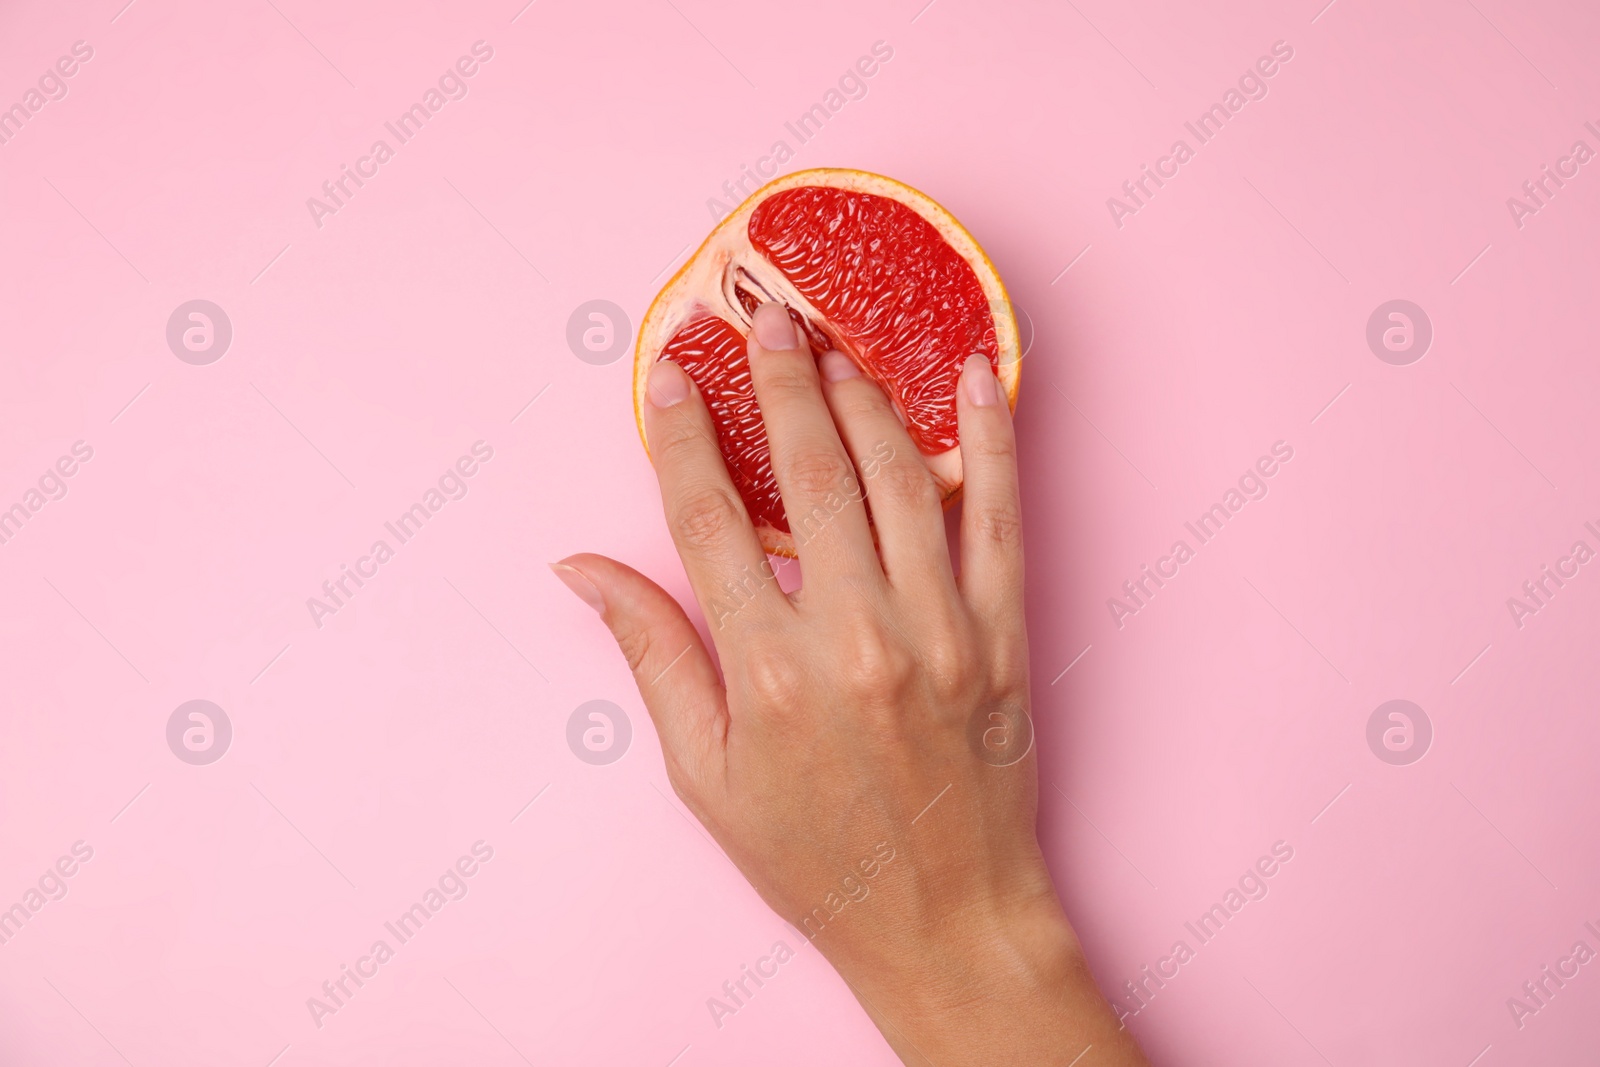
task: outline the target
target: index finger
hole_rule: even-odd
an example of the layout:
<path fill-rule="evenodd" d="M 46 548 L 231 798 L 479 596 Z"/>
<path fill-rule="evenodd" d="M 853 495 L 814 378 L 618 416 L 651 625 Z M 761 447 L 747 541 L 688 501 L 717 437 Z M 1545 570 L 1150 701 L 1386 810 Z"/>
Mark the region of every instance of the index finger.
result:
<path fill-rule="evenodd" d="M 664 512 L 676 547 L 684 563 L 693 590 L 715 636 L 723 632 L 732 618 L 749 609 L 764 613 L 793 609 L 774 581 L 773 572 L 718 445 L 714 426 L 701 393 L 681 366 L 661 359 L 651 369 L 644 408 L 646 434 L 661 490 Z"/>

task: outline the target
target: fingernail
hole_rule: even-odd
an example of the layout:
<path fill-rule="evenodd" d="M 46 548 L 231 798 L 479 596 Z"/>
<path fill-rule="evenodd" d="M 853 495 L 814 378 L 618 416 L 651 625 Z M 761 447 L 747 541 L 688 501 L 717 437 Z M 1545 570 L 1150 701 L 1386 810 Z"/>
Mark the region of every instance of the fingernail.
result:
<path fill-rule="evenodd" d="M 833 350 L 824 354 L 820 361 L 820 367 L 822 375 L 827 382 L 839 382 L 858 377 L 860 372 L 852 360 L 840 352 Z"/>
<path fill-rule="evenodd" d="M 604 613 L 605 603 L 597 587 L 577 569 L 563 563 L 548 563 L 549 568 L 571 591 L 598 613 Z"/>
<path fill-rule="evenodd" d="M 980 355 L 972 355 L 966 363 L 963 372 L 966 392 L 970 402 L 977 406 L 991 406 L 999 401 L 999 383 L 992 373 L 988 359 Z"/>
<path fill-rule="evenodd" d="M 668 408 L 682 402 L 690 395 L 690 381 L 685 371 L 671 360 L 660 360 L 652 368 L 648 381 L 647 392 L 652 403 L 659 408 Z"/>
<path fill-rule="evenodd" d="M 753 331 L 760 346 L 767 351 L 784 351 L 798 348 L 796 328 L 783 304 L 770 302 L 757 307 L 753 319 Z"/>

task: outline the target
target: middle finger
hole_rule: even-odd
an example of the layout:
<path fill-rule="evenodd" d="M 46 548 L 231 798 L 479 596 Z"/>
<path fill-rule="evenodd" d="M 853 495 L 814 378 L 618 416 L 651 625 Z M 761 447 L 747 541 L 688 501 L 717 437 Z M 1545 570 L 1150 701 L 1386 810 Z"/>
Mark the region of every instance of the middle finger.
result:
<path fill-rule="evenodd" d="M 816 362 L 782 304 L 769 303 L 757 308 L 748 344 L 750 374 L 767 432 L 774 473 L 808 586 L 818 577 L 827 585 L 846 578 L 857 581 L 882 576 L 862 500 L 863 490 L 822 394 Z"/>

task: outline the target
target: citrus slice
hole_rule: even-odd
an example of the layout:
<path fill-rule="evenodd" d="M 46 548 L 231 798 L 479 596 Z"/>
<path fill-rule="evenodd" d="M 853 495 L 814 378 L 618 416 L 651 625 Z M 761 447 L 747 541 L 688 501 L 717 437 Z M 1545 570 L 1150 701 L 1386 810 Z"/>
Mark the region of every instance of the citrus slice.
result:
<path fill-rule="evenodd" d="M 957 498 L 962 483 L 955 390 L 963 364 L 973 353 L 987 357 L 1014 410 L 1020 374 L 1020 351 L 1015 316 L 996 269 L 969 233 L 935 201 L 900 182 L 867 172 L 830 168 L 803 171 L 769 182 L 725 218 L 651 303 L 639 330 L 634 367 L 634 412 L 647 449 L 643 413 L 649 370 L 658 359 L 672 359 L 690 375 L 707 401 L 722 453 L 767 552 L 792 557 L 796 549 L 773 474 L 765 431 L 748 370 L 746 340 L 756 306 L 780 301 L 803 329 L 814 357 L 836 348 L 883 388 L 900 415 L 947 505 Z"/>

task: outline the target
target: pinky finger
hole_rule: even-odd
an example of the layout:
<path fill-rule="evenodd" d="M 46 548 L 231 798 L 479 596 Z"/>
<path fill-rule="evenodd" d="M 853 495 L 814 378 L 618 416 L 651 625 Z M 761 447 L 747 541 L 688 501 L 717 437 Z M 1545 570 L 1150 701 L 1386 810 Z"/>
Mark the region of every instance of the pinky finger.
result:
<path fill-rule="evenodd" d="M 1021 626 L 1023 594 L 1023 546 L 1015 436 L 1008 401 L 986 358 L 976 355 L 968 359 L 958 384 L 959 436 L 963 470 L 963 511 L 961 521 L 960 588 L 970 608 L 985 625 L 1002 633 Z"/>

